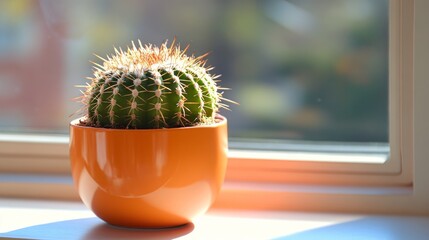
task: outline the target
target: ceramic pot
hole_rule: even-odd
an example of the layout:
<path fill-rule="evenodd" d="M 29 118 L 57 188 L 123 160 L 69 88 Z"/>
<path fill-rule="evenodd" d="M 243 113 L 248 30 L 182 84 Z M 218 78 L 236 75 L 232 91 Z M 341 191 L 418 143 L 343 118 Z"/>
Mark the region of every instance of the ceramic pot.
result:
<path fill-rule="evenodd" d="M 114 129 L 87 127 L 79 125 L 79 118 L 70 123 L 70 154 L 72 174 L 74 183 L 83 202 L 90 209 L 100 218 L 110 224 L 124 227 L 155 228 L 178 226 L 190 222 L 193 218 L 206 212 L 214 201 L 220 189 L 224 179 L 227 162 L 227 120 L 219 115 L 215 124 L 210 125 L 165 129 Z"/>

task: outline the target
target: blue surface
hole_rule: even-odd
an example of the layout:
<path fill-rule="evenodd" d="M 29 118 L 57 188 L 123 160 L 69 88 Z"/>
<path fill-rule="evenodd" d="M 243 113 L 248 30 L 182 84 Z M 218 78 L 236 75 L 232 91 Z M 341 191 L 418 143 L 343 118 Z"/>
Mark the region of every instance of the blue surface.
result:
<path fill-rule="evenodd" d="M 429 219 L 421 217 L 400 217 L 396 216 L 388 217 L 370 216 L 358 220 L 342 223 L 320 228 L 310 230 L 273 239 L 276 240 L 345 240 L 424 240 L 429 239 Z"/>

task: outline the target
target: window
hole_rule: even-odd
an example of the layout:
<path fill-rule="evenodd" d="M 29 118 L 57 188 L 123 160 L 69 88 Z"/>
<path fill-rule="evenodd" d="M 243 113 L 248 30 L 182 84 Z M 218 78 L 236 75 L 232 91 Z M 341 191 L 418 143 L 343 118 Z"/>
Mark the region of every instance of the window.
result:
<path fill-rule="evenodd" d="M 79 107 L 69 100 L 80 93 L 73 86 L 92 74 L 87 60 L 94 60 L 92 53 L 102 54 L 111 51 L 113 42 L 119 46 L 126 46 L 130 39 L 140 38 L 145 42 L 159 43 L 176 35 L 181 43 L 190 43 L 197 55 L 211 50 L 210 63 L 216 67 L 215 71 L 223 74 L 224 85 L 232 88 L 228 97 L 242 103 L 230 113 L 224 113 L 230 119 L 231 145 L 232 150 L 227 179 L 226 199 L 236 193 L 234 189 L 241 189 L 246 197 L 259 188 L 241 183 L 256 182 L 267 191 L 281 193 L 289 184 L 358 186 L 363 187 L 401 186 L 405 188 L 413 184 L 412 166 L 413 86 L 413 28 L 414 1 L 393 0 L 367 1 L 334 0 L 326 1 L 305 0 L 233 1 L 223 4 L 208 0 L 175 3 L 160 1 L 101 2 L 95 1 L 79 4 L 51 1 L 2 1 L 0 30 L 8 34 L 1 34 L 0 50 L 0 109 L 0 127 L 4 132 L 0 146 L 0 172 L 67 173 L 67 135 L 68 115 Z M 324 37 L 323 48 L 315 43 L 316 36 Z M 325 37 L 321 31 L 322 27 L 331 27 Z M 45 138 L 27 136 L 31 133 L 42 134 Z M 332 37 L 346 42 L 329 42 Z M 183 14 L 167 14 L 172 9 Z M 305 47 L 303 39 L 307 41 L 313 48 Z M 267 108 L 260 99 L 270 102 Z M 242 190 L 244 184 L 253 190 Z M 279 189 L 264 188 L 268 185 Z"/>
<path fill-rule="evenodd" d="M 0 117 L 0 128 L 4 131 L 15 132 L 66 133 L 70 115 L 80 107 L 71 100 L 80 94 L 75 85 L 82 85 L 91 74 L 91 61 L 97 61 L 93 53 L 101 55 L 113 52 L 113 44 L 124 48 L 139 37 L 144 43 L 161 43 L 176 36 L 182 44 L 191 44 L 191 49 L 198 55 L 210 51 L 209 64 L 215 66 L 214 74 L 222 74 L 222 85 L 233 90 L 225 92 L 226 97 L 240 102 L 240 106 L 231 105 L 232 111 L 221 112 L 229 118 L 230 136 L 232 140 L 264 139 L 296 141 L 363 142 L 388 143 L 388 0 L 327 0 L 323 1 L 305 0 L 235 0 L 221 3 L 213 0 L 172 2 L 168 1 L 129 1 L 118 3 L 114 1 L 92 1 L 80 4 L 50 1 L 3 1 L 1 28 L 2 33 L 0 64 L 2 68 L 0 102 L 3 113 Z"/>

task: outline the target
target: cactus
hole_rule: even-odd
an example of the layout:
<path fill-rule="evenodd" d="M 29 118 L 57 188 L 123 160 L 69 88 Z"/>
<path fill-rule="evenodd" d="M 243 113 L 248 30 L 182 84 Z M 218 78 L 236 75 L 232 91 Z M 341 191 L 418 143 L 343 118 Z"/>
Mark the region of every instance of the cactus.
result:
<path fill-rule="evenodd" d="M 134 128 L 138 129 L 159 128 L 171 128 L 213 123 L 218 110 L 223 107 L 228 107 L 220 101 L 223 99 L 216 82 L 217 77 L 208 73 L 212 68 L 206 66 L 205 55 L 197 57 L 185 55 L 188 47 L 182 50 L 179 45 L 175 45 L 175 40 L 169 47 L 166 40 L 160 47 L 149 45 L 142 45 L 139 40 L 139 48 L 132 41 L 132 47 L 125 51 L 115 49 L 115 55 L 107 56 L 107 60 L 98 56 L 103 62 L 103 64 L 94 63 L 94 77 L 89 78 L 91 82 L 87 85 L 82 97 L 86 114 L 82 123 L 88 126 L 110 128 Z"/>

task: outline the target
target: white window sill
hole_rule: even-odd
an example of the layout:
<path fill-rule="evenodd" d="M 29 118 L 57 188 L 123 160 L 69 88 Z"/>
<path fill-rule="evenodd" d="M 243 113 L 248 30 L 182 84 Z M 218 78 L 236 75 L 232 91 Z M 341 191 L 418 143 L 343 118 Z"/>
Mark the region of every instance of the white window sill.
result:
<path fill-rule="evenodd" d="M 0 199 L 0 238 L 15 239 L 142 239 L 148 238 L 153 239 L 284 239 L 383 239 L 425 239 L 429 234 L 429 217 L 392 216 L 376 215 L 324 214 L 316 213 L 253 211 L 212 211 L 197 219 L 191 224 L 176 228 L 161 230 L 132 230 L 112 227 L 104 223 L 96 217 L 80 203 L 76 202 L 44 201 L 9 199 Z"/>

